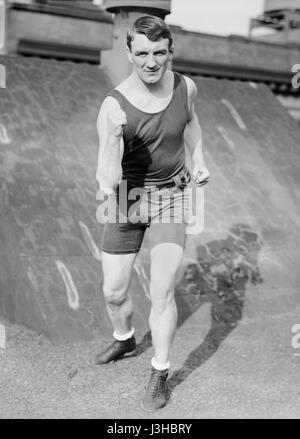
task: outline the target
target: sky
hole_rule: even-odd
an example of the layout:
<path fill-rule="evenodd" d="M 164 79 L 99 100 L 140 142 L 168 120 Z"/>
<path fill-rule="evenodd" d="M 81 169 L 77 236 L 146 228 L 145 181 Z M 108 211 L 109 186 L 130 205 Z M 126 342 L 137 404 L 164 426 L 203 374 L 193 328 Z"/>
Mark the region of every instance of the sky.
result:
<path fill-rule="evenodd" d="M 167 16 L 166 21 L 167 23 L 180 26 L 188 30 L 221 35 L 227 35 L 234 34 L 248 36 L 250 19 L 256 17 L 262 13 L 264 8 L 264 0 L 171 0 L 171 14 Z M 103 4 L 103 0 L 93 0 L 95 4 Z"/>
<path fill-rule="evenodd" d="M 167 17 L 166 22 L 170 24 L 178 25 L 188 30 L 192 30 L 200 32 L 224 35 L 234 34 L 248 36 L 250 18 L 255 18 L 263 12 L 264 6 L 264 0 L 172 0 L 172 13 Z"/>

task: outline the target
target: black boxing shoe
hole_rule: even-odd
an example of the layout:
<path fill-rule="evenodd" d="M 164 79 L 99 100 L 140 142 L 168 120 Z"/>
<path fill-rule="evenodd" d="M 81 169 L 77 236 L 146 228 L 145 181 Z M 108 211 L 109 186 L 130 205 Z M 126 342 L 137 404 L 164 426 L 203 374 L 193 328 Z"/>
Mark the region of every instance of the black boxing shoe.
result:
<path fill-rule="evenodd" d="M 129 339 L 124 341 L 120 341 L 116 340 L 104 351 L 96 355 L 95 360 L 95 364 L 99 365 L 108 363 L 116 361 L 124 357 L 125 353 L 129 353 L 134 351 L 136 347 L 136 341 L 134 335 Z"/>
<path fill-rule="evenodd" d="M 142 408 L 146 411 L 154 411 L 163 408 L 167 403 L 167 383 L 166 383 L 168 375 L 168 369 L 161 371 L 156 369 L 152 367 L 151 375 L 150 378 L 145 395 L 142 402 Z"/>

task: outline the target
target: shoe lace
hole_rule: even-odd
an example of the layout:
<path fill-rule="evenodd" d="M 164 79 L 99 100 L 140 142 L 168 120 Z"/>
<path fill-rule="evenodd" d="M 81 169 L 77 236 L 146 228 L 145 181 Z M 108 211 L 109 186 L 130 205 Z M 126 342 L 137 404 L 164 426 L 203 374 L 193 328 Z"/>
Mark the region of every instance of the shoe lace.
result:
<path fill-rule="evenodd" d="M 153 397 L 160 393 L 164 379 L 164 377 L 160 375 L 155 371 L 153 371 L 151 375 L 151 379 L 149 385 L 149 392 L 152 397 Z"/>

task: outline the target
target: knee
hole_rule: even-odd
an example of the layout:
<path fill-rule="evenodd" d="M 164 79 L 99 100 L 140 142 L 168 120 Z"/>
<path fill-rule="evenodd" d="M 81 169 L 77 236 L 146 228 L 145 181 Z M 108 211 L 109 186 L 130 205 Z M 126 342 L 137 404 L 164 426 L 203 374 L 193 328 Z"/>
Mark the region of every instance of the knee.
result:
<path fill-rule="evenodd" d="M 127 287 L 123 285 L 118 285 L 111 283 L 105 283 L 103 286 L 103 291 L 105 299 L 107 304 L 111 306 L 118 306 L 122 305 L 125 301 L 127 296 Z"/>
<path fill-rule="evenodd" d="M 174 286 L 171 282 L 167 284 L 162 284 L 158 285 L 152 284 L 151 289 L 151 299 L 152 309 L 159 312 L 162 311 L 170 306 L 174 305 Z"/>
<path fill-rule="evenodd" d="M 151 279 L 150 288 L 150 290 L 151 296 L 161 298 L 165 300 L 170 300 L 170 299 L 173 295 L 174 290 L 175 286 L 175 278 L 170 276 L 171 277 L 157 278 Z"/>

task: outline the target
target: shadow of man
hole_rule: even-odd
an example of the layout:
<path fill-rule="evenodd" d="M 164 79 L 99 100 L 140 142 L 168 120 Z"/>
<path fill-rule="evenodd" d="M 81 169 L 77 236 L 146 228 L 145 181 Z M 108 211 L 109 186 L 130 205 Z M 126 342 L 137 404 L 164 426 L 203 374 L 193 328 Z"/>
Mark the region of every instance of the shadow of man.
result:
<path fill-rule="evenodd" d="M 262 282 L 257 263 L 258 255 L 261 245 L 258 235 L 246 224 L 237 224 L 231 228 L 227 238 L 210 242 L 197 248 L 197 257 L 195 261 L 186 264 L 183 277 L 176 287 L 175 296 L 178 312 L 178 321 L 177 328 L 181 327 L 185 321 L 205 303 L 211 303 L 211 324 L 210 329 L 202 343 L 189 354 L 180 369 L 176 370 L 168 381 L 168 397 L 170 397 L 175 387 L 183 382 L 193 371 L 199 367 L 215 353 L 222 342 L 238 324 L 242 317 L 247 282 L 254 284 Z M 142 341 L 136 348 L 135 355 L 139 355 L 152 345 L 150 330 L 144 336 Z"/>

